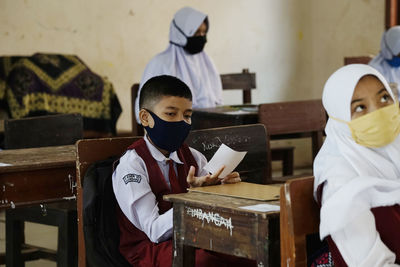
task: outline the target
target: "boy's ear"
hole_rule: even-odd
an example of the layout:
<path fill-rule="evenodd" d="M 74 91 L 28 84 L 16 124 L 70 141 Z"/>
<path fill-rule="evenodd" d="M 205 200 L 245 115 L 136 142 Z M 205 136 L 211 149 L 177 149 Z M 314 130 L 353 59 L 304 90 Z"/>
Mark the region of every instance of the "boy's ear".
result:
<path fill-rule="evenodd" d="M 150 114 L 145 109 L 141 109 L 139 112 L 139 118 L 142 125 L 142 126 L 146 127 L 149 126 L 149 120 Z"/>

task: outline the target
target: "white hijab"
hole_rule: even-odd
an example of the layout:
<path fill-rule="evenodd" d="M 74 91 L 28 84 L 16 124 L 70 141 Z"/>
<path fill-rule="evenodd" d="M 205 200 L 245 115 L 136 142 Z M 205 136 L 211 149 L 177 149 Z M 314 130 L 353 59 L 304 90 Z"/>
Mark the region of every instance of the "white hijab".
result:
<path fill-rule="evenodd" d="M 363 212 L 374 207 L 389 206 L 400 203 L 400 136 L 387 146 L 376 149 L 364 147 L 356 143 L 352 138 L 350 130 L 347 124 L 329 118 L 325 129 L 327 137 L 314 162 L 314 195 L 320 184 L 325 182 L 322 201 L 320 231 L 321 239 L 334 232 L 343 229 L 346 225 Z M 371 66 L 360 64 L 355 64 L 342 67 L 329 77 L 325 85 L 323 93 L 323 104 L 329 116 L 346 121 L 351 121 L 351 101 L 354 90 L 359 80 L 366 75 L 374 75 L 381 81 L 393 99 L 393 94 L 388 84 L 382 75 Z"/>
<path fill-rule="evenodd" d="M 398 87 L 398 90 L 400 90 L 400 67 L 393 67 L 388 64 L 386 60 L 390 60 L 394 56 L 398 55 L 400 52 L 400 26 L 394 26 L 387 31 L 382 35 L 381 44 L 381 49 L 378 55 L 368 63 L 372 66 L 378 70 L 386 79 L 390 83 L 397 83 Z"/>
<path fill-rule="evenodd" d="M 166 50 L 155 56 L 148 64 L 145 69 L 140 83 L 140 87 L 150 78 L 159 75 L 167 75 L 176 76 L 188 85 L 192 92 L 193 98 L 193 108 L 199 108 L 214 107 L 222 104 L 222 87 L 220 77 L 212 61 L 204 51 L 193 55 L 186 52 L 182 46 L 186 45 L 187 39 L 176 27 L 172 21 L 170 25 L 169 40 L 177 45 L 170 43 Z M 178 27 L 185 33 L 185 35 L 190 37 L 194 35 L 200 26 L 208 16 L 190 7 L 185 7 L 176 12 L 173 19 Z M 136 118 L 138 122 L 140 88 L 139 93 L 135 103 L 135 108 Z"/>

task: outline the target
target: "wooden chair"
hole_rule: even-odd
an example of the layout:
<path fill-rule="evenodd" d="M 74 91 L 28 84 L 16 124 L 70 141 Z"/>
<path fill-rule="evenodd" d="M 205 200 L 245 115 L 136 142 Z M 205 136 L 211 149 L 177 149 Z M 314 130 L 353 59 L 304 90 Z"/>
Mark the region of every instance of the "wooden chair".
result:
<path fill-rule="evenodd" d="M 373 56 L 369 55 L 367 56 L 360 56 L 344 57 L 344 65 L 355 64 L 368 64 L 373 58 Z"/>
<path fill-rule="evenodd" d="M 237 89 L 238 90 L 243 90 L 243 104 L 249 104 L 252 102 L 251 97 L 251 90 L 256 88 L 256 74 L 254 73 L 250 73 L 248 69 L 244 69 L 243 68 L 242 73 L 222 74 L 220 75 L 222 84 L 222 89 L 225 90 Z"/>
<path fill-rule="evenodd" d="M 53 115 L 32 117 L 19 119 L 9 119 L 4 121 L 5 149 L 31 148 L 35 147 L 56 146 L 72 144 L 83 137 L 83 125 L 82 116 L 78 114 L 60 114 L 58 115 Z"/>
<path fill-rule="evenodd" d="M 24 262 L 39 259 L 45 259 L 56 261 L 58 266 L 75 266 L 77 262 L 77 221 L 76 202 L 72 200 L 63 202 L 10 209 L 6 210 L 6 262 L 7 266 L 24 266 Z M 81 115 L 73 114 L 61 114 L 63 115 L 43 116 L 21 119 L 5 120 L 5 148 L 12 149 L 73 144 L 79 139 L 81 139 L 83 134 L 82 119 Z M 24 226 L 24 221 L 56 226 L 58 227 L 58 240 L 57 251 L 51 250 L 46 248 L 30 245 L 25 243 Z"/>
<path fill-rule="evenodd" d="M 284 102 L 261 104 L 259 106 L 259 122 L 266 126 L 269 142 L 273 138 L 284 139 L 308 137 L 312 137 L 312 154 L 314 159 L 323 143 L 323 134 L 326 122 L 326 114 L 321 100 L 309 100 L 305 101 Z"/>
<path fill-rule="evenodd" d="M 76 163 L 77 167 L 77 196 L 78 218 L 78 265 L 82 267 L 86 266 L 86 254 L 83 227 L 83 182 L 86 171 L 91 164 L 97 161 L 103 160 L 113 156 L 122 155 L 130 144 L 139 139 L 139 137 L 120 137 L 118 138 L 109 138 L 99 139 L 81 140 L 77 142 L 77 159 Z"/>
<path fill-rule="evenodd" d="M 306 178 L 293 179 L 288 181 L 281 187 L 280 196 L 280 228 L 281 266 L 294 267 L 307 267 L 307 254 L 311 252 L 309 251 L 311 248 L 308 241 L 308 236 L 317 234 L 319 231 L 319 208 L 313 197 L 313 177 L 304 177 Z"/>
<path fill-rule="evenodd" d="M 270 155 L 269 145 L 267 141 L 267 134 L 264 125 L 260 124 L 253 125 L 246 125 L 197 130 L 191 132 L 185 142 L 191 147 L 196 149 L 205 155 L 205 156 L 209 161 L 222 143 L 223 143 L 233 149 L 239 151 L 248 151 L 242 162 L 238 165 L 237 170 L 240 174 L 242 180 L 255 183 L 267 184 L 272 182 L 269 169 L 270 167 L 269 161 Z"/>

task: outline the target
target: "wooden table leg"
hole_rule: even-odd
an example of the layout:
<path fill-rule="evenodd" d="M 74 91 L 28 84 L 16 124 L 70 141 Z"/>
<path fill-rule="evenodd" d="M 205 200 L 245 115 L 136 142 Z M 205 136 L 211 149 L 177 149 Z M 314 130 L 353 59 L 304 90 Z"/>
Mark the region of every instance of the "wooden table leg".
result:
<path fill-rule="evenodd" d="M 193 247 L 184 245 L 183 233 L 185 229 L 184 223 L 180 220 L 181 216 L 179 216 L 181 212 L 184 212 L 184 204 L 174 204 L 173 217 L 173 223 L 174 227 L 173 231 L 173 252 L 172 267 L 190 267 L 195 266 L 195 248 Z"/>
<path fill-rule="evenodd" d="M 174 240 L 173 251 L 173 261 L 172 266 L 175 267 L 190 267 L 195 266 L 195 248 L 193 247 L 184 245 L 183 242 L 175 242 Z"/>
<path fill-rule="evenodd" d="M 263 233 L 268 232 L 268 236 L 260 234 L 258 238 L 257 247 L 257 258 L 256 256 L 257 267 L 280 266 L 280 246 L 279 237 L 280 233 L 279 229 L 279 217 L 271 218 L 270 222 L 263 220 L 259 219 L 257 225 L 259 233 Z"/>

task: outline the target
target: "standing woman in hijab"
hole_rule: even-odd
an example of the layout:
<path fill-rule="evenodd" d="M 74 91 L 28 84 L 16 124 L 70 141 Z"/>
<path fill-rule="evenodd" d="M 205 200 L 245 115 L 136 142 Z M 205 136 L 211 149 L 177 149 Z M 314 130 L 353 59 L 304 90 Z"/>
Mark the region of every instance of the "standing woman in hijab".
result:
<path fill-rule="evenodd" d="M 140 84 L 143 85 L 146 81 L 152 77 L 160 75 L 169 75 L 177 77 L 187 84 L 192 91 L 193 99 L 193 108 L 199 108 L 214 107 L 222 104 L 222 87 L 220 77 L 211 59 L 203 50 L 207 40 L 206 35 L 209 28 L 209 23 L 207 15 L 190 7 L 185 7 L 176 12 L 170 25 L 169 40 L 169 44 L 166 50 L 158 54 L 149 62 L 144 71 Z M 139 107 L 138 103 L 141 87 L 135 102 L 135 112 L 138 123 L 138 116 Z"/>
<path fill-rule="evenodd" d="M 400 26 L 393 26 L 383 34 L 381 41 L 381 49 L 378 55 L 368 63 L 380 72 L 390 84 L 395 82 L 397 86 L 397 91 L 393 93 L 395 93 L 397 97 L 400 90 Z"/>
<path fill-rule="evenodd" d="M 400 123 L 399 106 L 387 82 L 381 74 L 369 65 L 354 64 L 345 66 L 336 71 L 328 80 L 325 85 L 323 95 L 323 104 L 329 116 L 328 122 L 325 130 L 327 137 L 314 163 L 314 189 L 315 197 L 321 205 L 320 216 L 320 239 L 326 238 L 334 261 L 335 266 L 374 266 L 378 267 L 387 266 L 400 266 L 400 136 Z"/>

